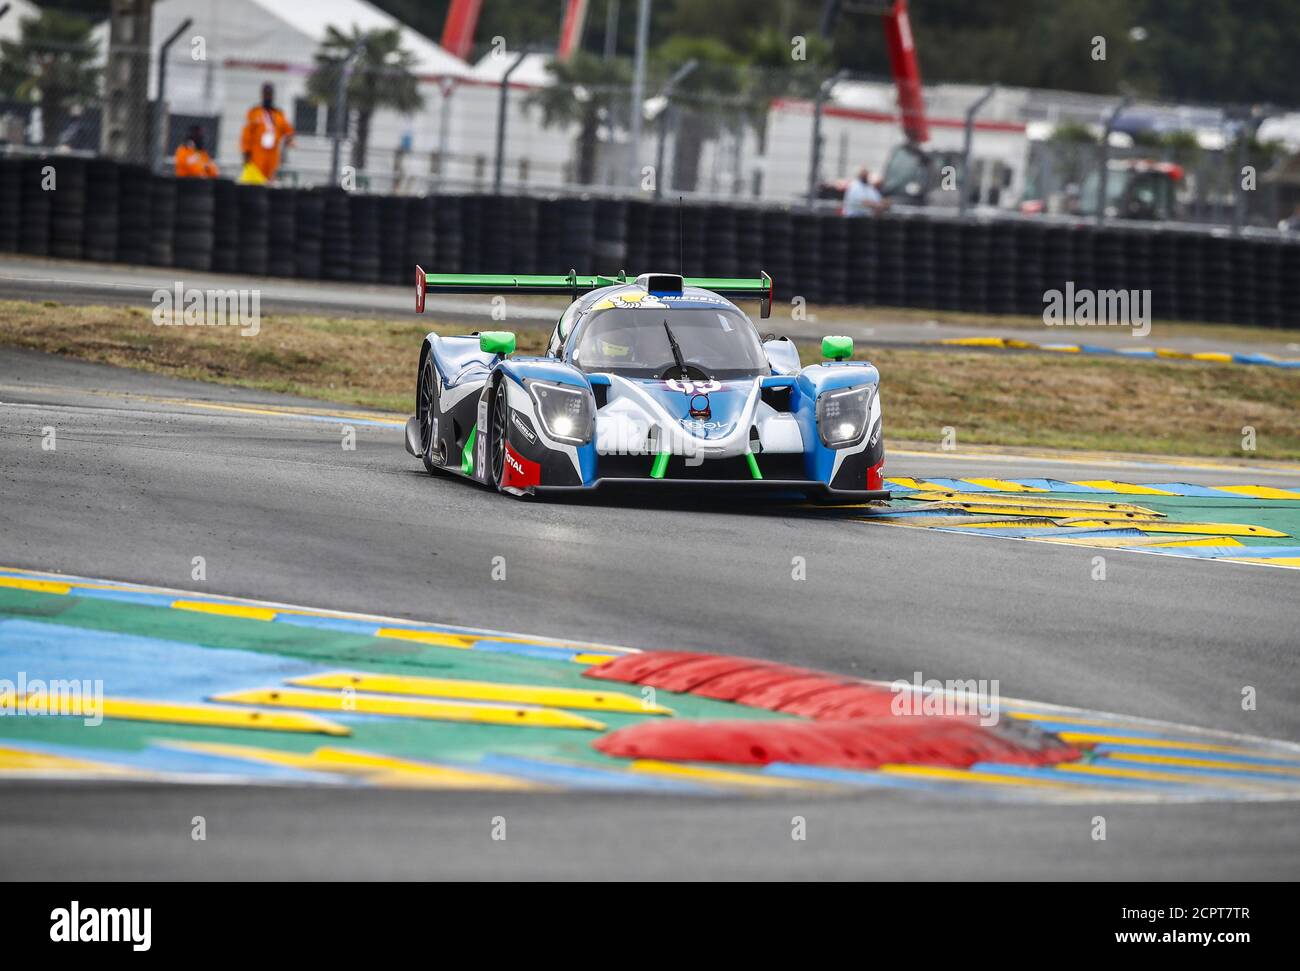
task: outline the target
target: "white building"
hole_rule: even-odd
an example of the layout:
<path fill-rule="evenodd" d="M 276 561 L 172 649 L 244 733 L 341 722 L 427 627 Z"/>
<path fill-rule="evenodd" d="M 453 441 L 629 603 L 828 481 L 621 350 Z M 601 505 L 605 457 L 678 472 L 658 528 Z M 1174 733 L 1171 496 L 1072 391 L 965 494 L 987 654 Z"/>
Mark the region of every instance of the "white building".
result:
<path fill-rule="evenodd" d="M 366 167 L 360 182 L 377 191 L 421 192 L 440 186 L 459 191 L 492 189 L 501 80 L 518 55 L 508 50 L 490 52 L 472 66 L 363 0 L 156 0 L 152 34 L 154 51 L 189 17 L 193 22 L 175 42 L 168 57 L 166 94 L 176 135 L 191 121 L 215 119 L 218 132 L 214 153 L 224 173 L 233 174 L 242 164 L 238 143 L 248 109 L 259 103 L 262 82 L 275 84 L 277 104 L 300 131 L 281 168 L 281 178 L 301 184 L 319 184 L 329 180 L 332 143 L 327 130 L 328 107 L 312 105 L 306 97 L 306 81 L 328 27 L 370 29 L 397 26 L 402 30 L 403 46 L 414 53 L 424 108 L 408 116 L 382 110 L 373 118 Z M 559 189 L 572 183 L 576 166 L 576 126 L 545 127 L 540 109 L 528 106 L 528 93 L 551 83 L 548 53 L 529 53 L 511 75 L 507 105 L 507 134 L 502 175 L 506 191 Z M 728 137 L 705 145 L 700 164 L 700 191 L 726 193 L 734 187 L 734 159 L 752 152 L 736 153 Z M 597 185 L 624 185 L 629 163 L 626 131 L 601 128 Z M 654 159 L 657 138 L 654 124 L 647 119 L 640 158 Z M 350 143 L 343 143 L 342 162 L 350 162 Z M 157 97 L 157 67 L 151 79 L 151 96 Z"/>
<path fill-rule="evenodd" d="M 388 191 L 402 174 L 418 177 L 428 173 L 432 156 L 444 136 L 443 93 L 451 83 L 469 76 L 469 65 L 364 0 L 157 0 L 152 31 L 154 51 L 189 17 L 193 21 L 172 47 L 167 62 L 167 99 L 173 116 L 216 118 L 219 129 L 215 153 L 224 172 L 237 172 L 242 162 L 238 144 L 248 109 L 259 103 L 262 83 L 274 83 L 276 103 L 300 130 L 294 147 L 288 151 L 281 173 L 285 178 L 311 184 L 328 180 L 332 142 L 326 135 L 327 111 L 306 99 L 306 83 L 329 25 L 349 34 L 354 26 L 364 30 L 399 27 L 404 48 L 413 53 L 424 109 L 409 116 L 380 110 L 372 122 L 367 168 L 373 188 Z M 156 66 L 151 83 L 151 97 L 157 94 Z M 350 160 L 350 146 L 344 144 L 343 163 Z"/>

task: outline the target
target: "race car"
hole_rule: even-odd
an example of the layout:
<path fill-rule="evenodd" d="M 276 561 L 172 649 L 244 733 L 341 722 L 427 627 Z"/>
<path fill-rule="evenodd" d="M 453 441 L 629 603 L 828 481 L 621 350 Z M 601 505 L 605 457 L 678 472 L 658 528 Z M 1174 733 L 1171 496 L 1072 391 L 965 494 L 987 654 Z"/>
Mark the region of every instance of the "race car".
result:
<path fill-rule="evenodd" d="M 637 277 L 431 274 L 416 266 L 416 311 L 423 312 L 427 293 L 568 294 L 573 299 L 556 324 L 543 356 L 517 356 L 515 334 L 496 330 L 449 338 L 430 332 L 423 340 L 417 373 L 416 414 L 405 423 L 405 448 L 432 473 L 456 473 L 516 496 L 574 493 L 620 486 L 775 490 L 818 498 L 885 499 L 879 374 L 872 364 L 851 360 L 854 345 L 849 337 L 829 336 L 821 342 L 825 362 L 802 368 L 795 344 L 785 337 L 763 337 L 732 299 L 758 297 L 762 318 L 770 317 L 772 281 L 765 273 L 756 279 L 701 279 L 651 272 Z"/>

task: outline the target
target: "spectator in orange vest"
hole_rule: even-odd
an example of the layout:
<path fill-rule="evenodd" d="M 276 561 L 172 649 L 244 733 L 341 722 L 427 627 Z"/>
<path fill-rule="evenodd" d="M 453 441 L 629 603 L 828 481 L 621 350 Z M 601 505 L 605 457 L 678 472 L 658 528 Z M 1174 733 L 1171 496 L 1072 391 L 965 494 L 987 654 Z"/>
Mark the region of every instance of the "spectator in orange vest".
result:
<path fill-rule="evenodd" d="M 204 134 L 200 126 L 194 126 L 189 129 L 186 140 L 177 148 L 175 155 L 175 173 L 177 177 L 214 178 L 219 175 L 218 168 L 204 148 Z"/>
<path fill-rule="evenodd" d="M 268 182 L 272 180 L 280 164 L 282 146 L 292 144 L 295 131 L 281 110 L 273 106 L 274 88 L 270 83 L 262 85 L 262 103 L 249 110 L 241 138 L 241 149 L 245 163 L 255 165 Z"/>

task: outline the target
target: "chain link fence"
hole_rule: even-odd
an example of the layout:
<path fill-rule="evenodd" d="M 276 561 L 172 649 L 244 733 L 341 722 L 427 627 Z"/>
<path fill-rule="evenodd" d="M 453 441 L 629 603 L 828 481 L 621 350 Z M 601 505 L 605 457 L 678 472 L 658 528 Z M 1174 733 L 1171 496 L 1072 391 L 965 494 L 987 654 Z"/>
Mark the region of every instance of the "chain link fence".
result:
<path fill-rule="evenodd" d="M 23 16 L 10 9 L 0 20 L 0 141 L 8 153 L 39 152 L 52 148 L 89 157 L 101 152 L 105 109 L 103 93 L 106 64 L 106 29 L 96 29 L 88 18 L 48 10 L 39 17 Z"/>
<path fill-rule="evenodd" d="M 630 65 L 606 62 L 589 84 L 571 70 L 551 75 L 547 54 L 500 52 L 452 76 L 363 64 L 354 68 L 373 90 L 400 78 L 411 80 L 415 106 L 400 110 L 323 93 L 319 61 L 250 59 L 182 26 L 168 36 L 113 36 L 109 23 L 48 10 L 39 18 L 0 16 L 0 154 L 111 155 L 165 173 L 187 132 L 198 127 L 224 178 L 236 176 L 243 163 L 240 133 L 266 82 L 297 133 L 286 146 L 276 182 L 292 187 L 335 186 L 383 194 L 474 193 L 600 195 L 649 200 L 678 197 L 750 205 L 803 205 L 835 212 L 848 182 L 865 167 L 894 205 L 988 218 L 1001 216 L 1112 219 L 1273 229 L 1300 205 L 1300 165 L 1288 150 L 1252 139 L 1253 126 L 1228 109 L 1136 103 L 1114 118 L 1117 99 L 1013 89 L 995 91 L 971 114 L 984 89 L 944 84 L 925 90 L 930 139 L 923 149 L 906 145 L 890 80 L 837 75 L 805 62 L 770 68 L 650 62 L 639 139 L 635 146 Z M 1104 145 L 1100 133 L 1109 123 L 1118 134 Z"/>

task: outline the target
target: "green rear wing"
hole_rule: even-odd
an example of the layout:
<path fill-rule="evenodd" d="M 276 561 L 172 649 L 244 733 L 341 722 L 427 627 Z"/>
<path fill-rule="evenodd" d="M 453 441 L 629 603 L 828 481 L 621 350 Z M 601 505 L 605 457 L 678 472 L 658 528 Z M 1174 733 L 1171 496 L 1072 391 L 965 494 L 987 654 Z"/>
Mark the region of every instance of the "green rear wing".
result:
<path fill-rule="evenodd" d="M 566 275 L 433 274 L 416 265 L 416 312 L 423 312 L 426 293 L 506 293 L 538 295 L 568 295 L 572 299 L 590 291 L 610 286 L 633 283 L 642 278 L 629 278 L 624 272 L 614 276 L 593 275 L 581 276 L 573 271 Z M 763 271 L 758 278 L 719 278 L 685 277 L 669 274 L 647 274 L 643 278 L 649 292 L 666 294 L 682 292 L 683 287 L 692 286 L 709 290 L 728 299 L 759 298 L 762 318 L 770 317 L 773 284 L 770 276 Z"/>

